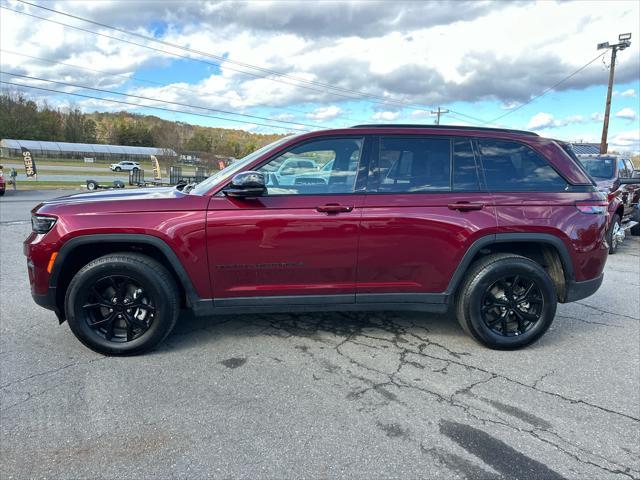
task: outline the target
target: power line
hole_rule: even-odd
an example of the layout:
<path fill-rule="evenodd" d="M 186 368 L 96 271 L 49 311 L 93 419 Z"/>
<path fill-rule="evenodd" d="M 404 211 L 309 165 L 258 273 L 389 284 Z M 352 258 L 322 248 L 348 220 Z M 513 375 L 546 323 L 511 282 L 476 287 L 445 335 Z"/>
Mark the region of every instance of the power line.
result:
<path fill-rule="evenodd" d="M 545 90 L 540 94 L 533 97 L 526 102 L 514 108 L 502 115 L 497 117 L 494 119 L 484 123 L 492 123 L 505 117 L 511 114 L 529 104 L 545 95 L 566 81 L 573 77 L 586 68 L 605 54 L 607 52 L 603 52 L 587 63 L 579 68 L 568 76 L 564 78 Z"/>
<path fill-rule="evenodd" d="M 85 89 L 108 94 L 123 96 L 150 101 L 158 102 L 168 104 L 214 112 L 228 114 L 243 116 L 248 118 L 292 124 L 302 126 L 306 126 L 314 128 L 325 128 L 324 126 L 311 124 L 306 124 L 295 122 L 290 122 L 271 119 L 273 118 L 252 115 L 235 113 L 223 110 L 170 101 L 138 95 L 97 88 L 88 86 L 53 80 L 3 71 L 2 74 L 7 74 L 16 77 L 32 80 L 42 81 L 62 85 L 69 87 Z"/>
<path fill-rule="evenodd" d="M 0 48 L 0 51 L 11 54 L 52 64 L 65 66 L 77 69 L 101 74 L 106 76 L 115 77 L 120 77 L 127 80 L 131 80 L 152 85 L 157 85 L 165 88 L 187 92 L 191 94 L 197 93 L 198 95 L 206 97 L 218 98 L 228 100 L 228 98 L 220 95 L 216 95 L 209 93 L 203 93 L 195 92 L 187 88 L 180 87 L 173 85 L 167 85 L 161 82 L 142 78 L 133 75 L 112 73 L 68 63 L 56 61 Z M 298 113 L 305 115 L 310 112 L 290 108 L 266 106 L 267 108 L 271 108 L 288 112 Z M 295 123 L 297 122 L 278 120 L 273 119 L 273 121 L 288 123 Z M 355 120 L 355 119 L 341 115 L 341 118 Z M 243 115 L 234 112 L 233 115 Z"/>
<path fill-rule="evenodd" d="M 304 83 L 321 86 L 325 89 L 314 88 L 310 86 L 287 82 L 281 79 L 272 78 L 262 75 L 237 69 L 227 66 L 227 69 L 246 75 L 313 91 L 320 93 L 351 99 L 365 100 L 372 103 L 387 105 L 399 105 L 405 107 L 428 111 L 431 107 L 388 98 L 364 92 L 337 87 L 319 82 L 303 79 L 278 72 L 270 71 L 274 75 Z M 202 59 L 183 55 L 158 48 L 98 32 L 33 14 L 17 10 L 4 6 L 0 7 L 16 13 L 92 34 L 170 55 L 215 66 L 221 68 L 221 63 L 212 62 Z M 224 63 L 241 63 L 196 50 L 162 41 L 157 39 L 96 22 L 69 14 L 26 2 L 22 2 L 27 4 L 63 15 L 134 36 L 141 37 L 156 42 L 194 53 L 220 59 Z M 326 88 L 354 93 L 349 94 L 327 91 Z M 250 68 L 261 70 L 269 70 L 258 66 L 250 66 L 250 64 L 243 64 Z M 374 100 L 370 98 L 377 98 L 381 100 Z"/>
<path fill-rule="evenodd" d="M 308 132 L 306 130 L 290 127 L 278 126 L 227 118 L 204 114 L 149 105 L 143 105 L 131 102 L 124 101 L 88 95 L 47 88 L 0 80 L 0 83 L 25 88 L 33 89 L 50 92 L 78 97 L 99 100 L 119 104 L 132 106 L 140 108 L 145 108 L 159 110 L 174 113 L 180 113 L 232 122 L 254 125 L 264 126 L 272 128 L 277 128 L 287 130 L 294 130 L 302 132 Z"/>

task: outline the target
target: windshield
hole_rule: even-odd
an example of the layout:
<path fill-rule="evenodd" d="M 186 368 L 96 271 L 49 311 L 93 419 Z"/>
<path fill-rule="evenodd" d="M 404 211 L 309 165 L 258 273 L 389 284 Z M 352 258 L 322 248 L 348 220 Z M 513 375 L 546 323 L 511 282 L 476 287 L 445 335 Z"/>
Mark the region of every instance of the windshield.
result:
<path fill-rule="evenodd" d="M 198 195 L 203 195 L 215 186 L 225 181 L 234 175 L 257 158 L 269 150 L 291 139 L 291 135 L 277 140 L 255 151 L 216 173 L 200 183 L 188 193 Z"/>
<path fill-rule="evenodd" d="M 610 179 L 614 177 L 614 171 L 615 159 L 611 157 L 599 157 L 595 158 L 581 158 L 580 160 L 583 165 L 589 174 L 593 177 L 601 179 Z"/>

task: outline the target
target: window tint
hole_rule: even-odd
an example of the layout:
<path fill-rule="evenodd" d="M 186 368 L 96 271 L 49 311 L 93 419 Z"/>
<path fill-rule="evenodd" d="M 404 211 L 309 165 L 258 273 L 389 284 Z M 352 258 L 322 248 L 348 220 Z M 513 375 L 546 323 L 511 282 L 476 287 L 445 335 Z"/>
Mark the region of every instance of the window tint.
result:
<path fill-rule="evenodd" d="M 450 139 L 414 137 L 410 138 L 392 137 L 383 137 L 380 142 L 379 161 L 375 172 L 378 180 L 378 192 L 417 192 L 450 191 Z"/>
<path fill-rule="evenodd" d="M 550 191 L 557 191 L 566 189 L 566 182 L 543 158 L 527 146 L 515 142 L 496 140 L 479 140 L 478 143 L 488 191 L 533 191 L 537 190 Z"/>
<path fill-rule="evenodd" d="M 453 140 L 453 191 L 479 191 L 479 186 L 478 175 L 471 140 L 467 139 Z"/>
<path fill-rule="evenodd" d="M 363 138 L 342 138 L 321 140 L 309 142 L 299 145 L 264 164 L 257 170 L 266 174 L 267 184 L 267 195 L 316 194 L 328 194 L 353 193 L 363 144 Z"/>

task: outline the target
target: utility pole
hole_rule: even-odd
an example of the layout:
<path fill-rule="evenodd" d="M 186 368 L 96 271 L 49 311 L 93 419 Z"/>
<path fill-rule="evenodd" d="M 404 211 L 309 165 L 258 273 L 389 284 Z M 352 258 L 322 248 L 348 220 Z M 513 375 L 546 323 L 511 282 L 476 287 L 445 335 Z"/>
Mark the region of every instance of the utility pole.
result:
<path fill-rule="evenodd" d="M 611 61 L 607 94 L 603 127 L 602 136 L 600 146 L 600 154 L 606 154 L 608 149 L 607 139 L 609 123 L 611 102 L 613 84 L 617 51 L 621 51 L 630 46 L 631 33 L 619 34 L 619 43 L 611 45 L 607 42 L 603 43 L 597 45 L 597 49 L 611 49 Z"/>
<path fill-rule="evenodd" d="M 440 124 L 440 118 L 442 114 L 449 113 L 449 110 L 445 109 L 441 109 L 439 106 L 437 111 L 431 111 L 431 114 L 436 115 L 436 120 L 435 124 L 438 125 Z"/>

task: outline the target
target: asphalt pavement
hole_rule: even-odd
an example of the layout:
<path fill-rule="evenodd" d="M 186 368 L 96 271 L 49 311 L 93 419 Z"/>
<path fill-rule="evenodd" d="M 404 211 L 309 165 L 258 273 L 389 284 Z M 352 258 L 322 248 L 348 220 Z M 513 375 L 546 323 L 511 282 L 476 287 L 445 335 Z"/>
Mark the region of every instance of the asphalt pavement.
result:
<path fill-rule="evenodd" d="M 22 242 L 30 230 L 29 211 L 39 201 L 65 192 L 10 192 L 0 199 L 0 478 L 295 478 L 640 479 L 640 238 L 628 238 L 617 253 L 609 257 L 603 286 L 594 296 L 572 304 L 560 305 L 554 325 L 537 344 L 516 352 L 486 350 L 465 335 L 453 318 L 420 313 L 377 313 L 259 314 L 204 318 L 182 315 L 174 332 L 154 353 L 132 358 L 107 358 L 86 349 L 73 337 L 66 324 L 58 325 L 53 313 L 36 306 L 30 297 Z"/>

